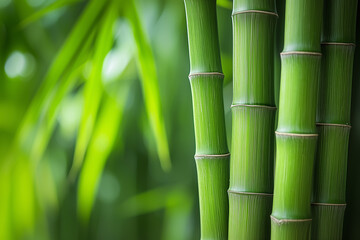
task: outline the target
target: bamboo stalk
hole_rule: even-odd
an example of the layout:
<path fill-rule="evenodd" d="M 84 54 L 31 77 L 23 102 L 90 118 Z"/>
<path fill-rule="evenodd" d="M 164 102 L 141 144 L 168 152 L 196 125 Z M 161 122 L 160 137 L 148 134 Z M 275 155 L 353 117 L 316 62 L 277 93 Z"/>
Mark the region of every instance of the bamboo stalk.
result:
<path fill-rule="evenodd" d="M 280 81 L 281 73 L 281 59 L 280 54 L 283 48 L 284 42 L 284 37 L 283 39 L 284 34 L 285 8 L 285 0 L 276 0 L 276 9 L 279 16 L 279 18 L 277 19 L 275 35 L 275 43 L 274 64 L 274 85 L 275 105 L 278 106 L 279 104 Z M 276 125 L 275 128 L 277 127 L 277 118 L 278 112 L 277 110 L 276 115 L 275 121 Z"/>
<path fill-rule="evenodd" d="M 324 3 L 324 16 L 322 40 L 322 51 L 323 55 L 322 66 L 322 75 L 319 85 L 319 92 L 317 118 L 317 124 L 319 135 L 319 139 L 315 172 L 312 209 L 314 218 L 312 233 L 313 239 L 342 239 L 343 222 L 346 205 L 345 199 L 346 191 L 346 180 L 348 148 L 350 129 L 350 118 L 351 96 L 352 77 L 355 46 L 357 0 L 329 0 Z"/>
<path fill-rule="evenodd" d="M 188 34 L 190 62 L 191 69 L 189 77 L 192 91 L 196 149 L 195 159 L 197 167 L 200 211 L 201 239 L 227 239 L 228 221 L 228 202 L 226 190 L 228 186 L 229 172 L 229 159 L 230 155 L 228 151 L 224 116 L 223 95 L 223 81 L 224 77 L 221 66 L 216 15 L 216 0 L 185 0 Z"/>
<path fill-rule="evenodd" d="M 320 62 L 321 58 L 320 43 L 322 12 L 322 0 L 287 0 L 285 14 L 285 28 L 284 49 L 281 55 L 281 75 L 278 124 L 276 135 L 276 159 L 273 206 L 271 217 L 271 239 L 311 239 L 311 195 L 313 168 L 316 151 L 317 134 L 315 122 L 316 118 L 317 88 L 320 75 Z"/>
<path fill-rule="evenodd" d="M 273 167 L 274 121 L 276 109 L 274 101 L 274 47 L 275 27 L 277 16 L 274 0 L 233 0 L 233 31 L 234 39 L 233 46 L 234 56 L 233 69 L 234 73 L 233 88 L 232 123 L 232 141 L 230 167 L 229 206 L 229 239 L 267 239 L 270 234 L 270 221 L 269 216 L 271 212 L 273 183 Z"/>

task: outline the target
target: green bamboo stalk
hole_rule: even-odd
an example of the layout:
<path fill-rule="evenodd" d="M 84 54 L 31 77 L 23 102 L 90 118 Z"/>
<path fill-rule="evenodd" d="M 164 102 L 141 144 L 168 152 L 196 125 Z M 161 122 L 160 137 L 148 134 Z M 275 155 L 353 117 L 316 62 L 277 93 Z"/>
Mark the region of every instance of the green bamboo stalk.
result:
<path fill-rule="evenodd" d="M 185 0 L 188 34 L 190 62 L 191 69 L 189 77 L 192 91 L 194 120 L 196 147 L 196 152 L 195 157 L 198 175 L 201 233 L 201 239 L 227 239 L 228 219 L 228 202 L 226 190 L 228 188 L 229 170 L 229 155 L 226 138 L 226 133 L 224 116 L 223 95 L 223 77 L 220 57 L 217 24 L 216 13 L 216 0 Z"/>
<path fill-rule="evenodd" d="M 277 16 L 274 0 L 234 0 L 233 5 L 233 32 L 234 37 L 233 48 L 234 54 L 233 69 L 234 73 L 233 88 L 232 123 L 232 141 L 230 167 L 229 206 L 229 239 L 267 239 L 270 235 L 270 221 L 269 216 L 271 212 L 273 183 L 273 170 L 274 122 L 276 109 L 274 105 L 274 47 L 275 27 Z"/>
<path fill-rule="evenodd" d="M 274 86 L 275 104 L 278 108 L 279 102 L 280 83 L 281 73 L 281 59 L 280 54 L 283 48 L 284 42 L 284 38 L 285 8 L 285 0 L 276 0 L 276 9 L 279 16 L 277 20 L 276 29 L 275 43 L 274 64 Z M 276 126 L 277 124 L 277 115 L 275 120 Z M 278 112 L 277 110 L 276 114 L 276 116 Z"/>
<path fill-rule="evenodd" d="M 281 75 L 278 124 L 276 135 L 276 160 L 274 190 L 273 209 L 271 216 L 271 239 L 311 239 L 311 197 L 313 168 L 316 151 L 317 134 L 315 122 L 316 118 L 317 90 L 320 73 L 320 63 L 321 59 L 320 44 L 322 13 L 322 0 L 286 0 L 284 49 L 281 55 Z"/>
<path fill-rule="evenodd" d="M 312 208 L 314 220 L 313 219 L 312 235 L 314 239 L 342 239 L 343 221 L 346 204 L 345 200 L 346 188 L 347 159 L 350 128 L 351 89 L 355 46 L 357 0 L 329 0 L 324 3 L 324 12 L 322 42 L 322 49 L 323 57 L 321 69 L 322 72 L 319 84 L 319 92 L 317 118 L 317 126 L 319 134 L 319 138 L 315 171 Z"/>

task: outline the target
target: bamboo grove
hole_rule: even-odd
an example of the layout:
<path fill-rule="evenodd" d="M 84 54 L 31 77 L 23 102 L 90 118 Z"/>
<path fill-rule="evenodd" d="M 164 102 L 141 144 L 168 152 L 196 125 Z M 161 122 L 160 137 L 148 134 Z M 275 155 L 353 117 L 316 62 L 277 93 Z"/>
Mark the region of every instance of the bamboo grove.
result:
<path fill-rule="evenodd" d="M 201 239 L 280 239 L 342 239 L 345 207 L 347 160 L 350 129 L 350 114 L 352 81 L 356 28 L 357 0 L 286 0 L 284 17 L 278 15 L 275 0 L 234 0 L 232 12 L 233 42 L 233 85 L 231 150 L 228 154 L 225 126 L 222 85 L 224 76 L 222 72 L 218 39 L 216 8 L 216 0 L 185 0 L 191 70 L 189 77 L 192 91 L 196 148 L 195 160 L 197 168 L 201 226 Z M 280 87 L 276 82 L 276 67 L 274 61 L 278 56 L 276 41 L 285 41 L 281 55 Z M 277 23 L 279 18 L 285 19 L 284 25 Z M 275 92 L 279 94 L 279 100 L 275 101 Z"/>

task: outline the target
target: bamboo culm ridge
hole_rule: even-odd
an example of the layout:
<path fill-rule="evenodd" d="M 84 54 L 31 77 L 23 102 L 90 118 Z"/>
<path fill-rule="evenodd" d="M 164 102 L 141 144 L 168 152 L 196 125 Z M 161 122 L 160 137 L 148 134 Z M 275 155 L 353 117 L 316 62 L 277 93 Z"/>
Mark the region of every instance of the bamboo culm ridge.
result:
<path fill-rule="evenodd" d="M 329 0 L 324 3 L 324 13 L 322 39 L 322 49 L 323 57 L 321 67 L 321 78 L 319 84 L 319 92 L 317 116 L 317 126 L 319 135 L 312 202 L 313 223 L 312 230 L 312 235 L 314 239 L 342 239 L 343 222 L 346 205 L 345 197 L 348 147 L 350 128 L 350 115 L 352 78 L 355 44 L 357 0 Z"/>
<path fill-rule="evenodd" d="M 274 122 L 276 110 L 274 99 L 274 48 L 275 28 L 277 16 L 274 0 L 234 0 L 232 17 L 233 23 L 233 90 L 232 117 L 232 141 L 230 165 L 230 184 L 228 192 L 229 198 L 229 239 L 267 239 L 270 234 L 270 216 L 272 203 L 273 177 Z"/>
<path fill-rule="evenodd" d="M 200 212 L 201 239 L 227 239 L 228 235 L 228 200 L 226 191 L 228 187 L 229 175 L 229 158 L 230 156 L 227 145 L 223 100 L 223 81 L 224 77 L 221 66 L 218 36 L 216 12 L 216 0 L 185 0 L 185 5 L 187 22 L 190 62 L 190 73 L 189 77 L 190 81 L 192 94 L 196 149 L 195 157 L 197 170 Z"/>
<path fill-rule="evenodd" d="M 271 239 L 311 239 L 311 197 L 313 170 L 317 144 L 316 115 L 318 81 L 320 76 L 321 52 L 320 43 L 323 1 L 293 0 L 286 0 L 284 49 L 281 55 L 281 77 L 278 122 L 276 133 L 276 159 L 273 207 L 271 215 Z"/>

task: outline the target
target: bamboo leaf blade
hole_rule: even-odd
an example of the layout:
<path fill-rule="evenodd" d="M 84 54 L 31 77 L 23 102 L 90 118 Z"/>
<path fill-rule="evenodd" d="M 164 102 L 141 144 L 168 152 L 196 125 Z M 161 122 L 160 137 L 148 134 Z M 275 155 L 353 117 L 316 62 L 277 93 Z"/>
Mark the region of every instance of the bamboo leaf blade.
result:
<path fill-rule="evenodd" d="M 47 109 L 43 109 L 44 113 L 44 118 L 40 119 L 35 130 L 33 141 L 31 145 L 30 155 L 30 159 L 36 164 L 40 161 L 44 154 L 53 132 L 55 126 L 58 113 L 58 109 L 63 99 L 70 90 L 76 83 L 79 77 L 82 67 L 80 66 L 69 74 L 65 74 L 64 78 L 65 78 L 64 82 L 59 88 L 55 90 L 54 97 L 51 101 L 51 103 Z"/>
<path fill-rule="evenodd" d="M 51 66 L 40 88 L 32 101 L 22 122 L 19 127 L 15 140 L 15 145 L 22 146 L 28 139 L 31 134 L 31 130 L 37 119 L 37 117 L 40 113 L 42 108 L 45 103 L 45 99 L 49 96 L 51 89 L 55 86 L 57 81 L 60 79 L 62 74 L 68 70 L 73 60 L 79 52 L 85 39 L 89 37 L 98 17 L 107 3 L 107 1 L 99 1 L 93 0 L 88 5 L 79 19 Z"/>
<path fill-rule="evenodd" d="M 99 114 L 95 123 L 93 133 L 90 139 L 87 151 L 85 155 L 84 163 L 80 171 L 78 186 L 78 191 L 77 210 L 79 219 L 86 223 L 89 221 L 98 190 L 98 185 L 105 165 L 113 148 L 118 135 L 122 128 L 122 124 L 127 101 L 130 94 L 130 86 L 135 74 L 132 61 L 133 57 L 132 52 L 124 51 L 126 49 L 120 47 L 116 57 L 126 59 L 126 64 L 111 82 L 103 82 L 104 94 Z M 125 41 L 126 44 L 121 47 L 128 47 L 129 42 Z M 108 80 L 106 75 L 103 74 L 104 80 Z M 104 70 L 105 72 L 108 66 L 106 64 Z"/>
<path fill-rule="evenodd" d="M 137 51 L 137 59 L 140 75 L 144 97 L 147 114 L 149 119 L 151 128 L 153 132 L 157 147 L 157 151 L 163 170 L 168 171 L 171 169 L 171 164 L 168 143 L 164 121 L 161 106 L 161 102 L 158 83 L 158 79 L 156 71 L 156 66 L 151 47 L 138 15 L 134 1 L 132 0 L 127 5 L 127 17 L 130 23 L 132 29 Z"/>
<path fill-rule="evenodd" d="M 124 109 L 129 91 L 128 86 L 123 86 L 119 95 L 121 97 L 118 101 L 109 96 L 106 99 L 98 120 L 95 127 L 93 136 L 92 136 L 80 176 L 78 190 L 78 213 L 81 220 L 87 222 L 89 219 L 94 200 L 96 195 L 98 183 L 107 159 L 114 145 L 123 116 Z"/>
<path fill-rule="evenodd" d="M 95 45 L 95 50 L 92 63 L 92 69 L 89 78 L 85 84 L 84 95 L 84 106 L 75 149 L 73 164 L 70 173 L 71 177 L 74 178 L 81 167 L 88 143 L 93 131 L 93 129 L 101 99 L 103 91 L 102 80 L 102 69 L 104 60 L 111 48 L 113 41 L 112 34 L 113 26 L 117 16 L 116 11 L 116 8 L 111 4 L 107 10 L 99 31 Z"/>
<path fill-rule="evenodd" d="M 53 11 L 69 5 L 77 3 L 82 1 L 84 0 L 58 0 L 37 11 L 31 15 L 24 19 L 19 23 L 19 27 L 22 28 L 23 28 L 32 23 L 42 18 Z"/>
<path fill-rule="evenodd" d="M 10 218 L 11 214 L 11 180 L 9 168 L 2 166 L 0 168 L 0 189 L 2 197 L 0 199 L 0 224 L 1 228 L 0 233 L 0 238 L 3 239 L 12 239 L 11 222 Z"/>
<path fill-rule="evenodd" d="M 45 152 L 54 128 L 59 106 L 67 92 L 75 83 L 78 78 L 79 71 L 82 69 L 80 65 L 87 53 L 91 39 L 90 39 L 74 63 L 74 68 L 63 76 L 64 79 L 58 88 L 53 89 L 52 94 L 55 96 L 49 100 L 50 105 L 47 109 L 43 109 L 45 112 L 43 118 L 39 120 L 35 129 L 33 142 L 30 145 L 30 153 L 18 152 L 13 156 L 9 155 L 11 160 L 8 162 L 9 168 L 15 169 L 12 171 L 20 171 L 17 166 L 20 165 L 24 176 L 31 176 L 26 178 L 20 178 L 12 182 L 17 185 L 13 188 L 16 189 L 28 188 L 28 191 L 20 191 L 21 193 L 12 194 L 12 199 L 17 199 L 16 201 L 12 200 L 15 208 L 13 213 L 17 218 L 12 223 L 18 230 L 11 229 L 17 233 L 14 235 L 30 234 L 33 227 L 34 227 L 32 222 L 40 221 L 41 217 L 39 214 L 43 209 L 38 209 L 42 206 L 47 207 L 51 205 L 56 208 L 56 197 L 54 192 L 45 192 L 50 198 L 44 199 L 41 198 L 43 189 L 44 186 L 39 187 L 39 182 L 34 182 L 38 180 L 34 174 L 38 172 L 38 168 L 40 160 Z M 48 180 L 47 185 L 49 187 L 48 191 L 54 191 L 53 186 Z M 27 211 L 31 210 L 34 212 L 27 212 L 17 207 L 19 205 L 29 209 Z M 27 222 L 17 219 L 19 218 L 28 218 Z M 29 216 L 24 217 L 25 213 Z M 11 173 L 16 175 L 20 173 Z M 33 195 L 37 192 L 36 196 Z"/>
<path fill-rule="evenodd" d="M 22 157 L 24 158 L 17 159 L 16 163 L 11 166 L 11 185 L 12 189 L 21 189 L 21 191 L 11 191 L 11 198 L 12 202 L 11 206 L 12 216 L 12 223 L 13 229 L 11 229 L 15 239 L 18 238 L 18 239 L 22 238 L 27 235 L 31 232 L 35 224 L 37 218 L 36 211 L 36 200 L 34 178 L 34 173 L 32 169 L 30 162 L 27 157 Z"/>
<path fill-rule="evenodd" d="M 37 123 L 35 124 L 34 129 L 35 133 L 31 143 L 30 155 L 30 159 L 35 163 L 34 165 L 36 166 L 43 156 L 52 135 L 55 125 L 59 107 L 64 98 L 73 87 L 74 87 L 80 76 L 84 66 L 83 65 L 88 56 L 90 47 L 92 43 L 94 33 L 87 40 L 84 45 L 76 59 L 72 63 L 72 67 L 65 72 L 61 79 L 61 82 L 55 88 L 51 90 L 50 96 L 47 100 L 46 104 L 41 111 L 41 116 Z"/>

